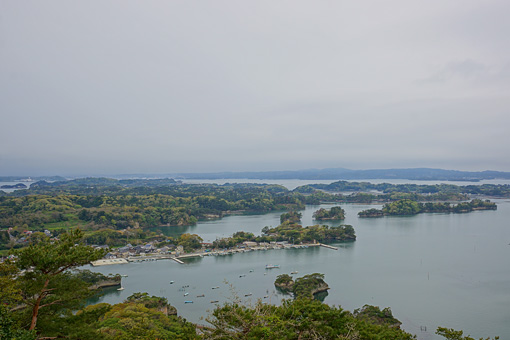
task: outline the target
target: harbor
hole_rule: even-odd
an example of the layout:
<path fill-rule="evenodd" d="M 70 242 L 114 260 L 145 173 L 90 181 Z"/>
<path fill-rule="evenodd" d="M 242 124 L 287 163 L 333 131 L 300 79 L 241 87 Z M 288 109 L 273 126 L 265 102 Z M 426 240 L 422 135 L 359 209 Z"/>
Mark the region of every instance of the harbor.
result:
<path fill-rule="evenodd" d="M 148 255 L 144 254 L 136 256 L 130 256 L 123 258 L 115 258 L 103 259 L 91 262 L 91 265 L 95 267 L 100 266 L 122 264 L 126 264 L 132 262 L 147 262 L 161 260 L 172 260 L 180 264 L 186 264 L 182 260 L 184 259 L 209 256 L 223 256 L 249 252 L 256 251 L 278 250 L 287 249 L 305 249 L 311 247 L 318 247 L 320 246 L 335 250 L 339 248 L 319 243 L 310 243 L 297 245 L 284 243 L 276 243 L 274 244 L 266 244 L 262 246 L 257 245 L 252 247 L 242 246 L 233 249 L 215 250 L 209 250 L 207 249 L 199 252 L 184 254 L 179 253 L 171 254 L 152 254 Z"/>

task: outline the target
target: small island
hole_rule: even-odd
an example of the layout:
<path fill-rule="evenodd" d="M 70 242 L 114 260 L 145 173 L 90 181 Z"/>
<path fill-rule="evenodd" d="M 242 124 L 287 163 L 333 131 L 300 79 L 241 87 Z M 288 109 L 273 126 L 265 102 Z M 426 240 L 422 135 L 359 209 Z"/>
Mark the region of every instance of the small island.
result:
<path fill-rule="evenodd" d="M 355 241 L 356 237 L 353 226 L 349 225 L 330 226 L 324 225 L 316 225 L 304 227 L 301 225 L 288 219 L 283 219 L 283 222 L 279 226 L 272 228 L 267 226 L 262 229 L 262 233 L 266 236 L 266 241 L 287 241 L 295 244 L 300 243 L 306 243 L 316 241 L 321 242 Z"/>
<path fill-rule="evenodd" d="M 453 205 L 450 202 L 426 203 L 417 202 L 412 200 L 405 199 L 385 204 L 381 210 L 372 208 L 358 212 L 358 216 L 364 218 L 371 218 L 387 216 L 410 216 L 422 213 L 465 213 L 480 210 L 496 210 L 498 206 L 494 203 L 486 200 L 475 199 L 469 202 L 464 202 Z"/>
<path fill-rule="evenodd" d="M 0 189 L 25 189 L 28 187 L 25 184 L 21 183 L 16 183 L 18 184 L 10 185 L 4 185 L 0 186 Z"/>
<path fill-rule="evenodd" d="M 241 231 L 234 233 L 231 237 L 215 239 L 212 244 L 213 248 L 218 249 L 232 248 L 241 244 L 251 244 L 255 242 L 259 244 L 280 243 L 284 242 L 296 245 L 302 244 L 303 245 L 316 243 L 341 242 L 348 242 L 356 240 L 355 229 L 350 225 L 329 226 L 327 225 L 316 225 L 304 227 L 296 222 L 296 219 L 301 217 L 301 213 L 292 212 L 282 214 L 280 219 L 282 223 L 276 227 L 265 226 L 262 230 L 262 235 L 256 237 L 253 233 Z"/>
<path fill-rule="evenodd" d="M 325 292 L 330 288 L 324 280 L 324 274 L 317 273 L 313 273 L 296 279 L 295 282 L 291 275 L 285 274 L 279 275 L 276 279 L 274 285 L 280 290 L 287 293 L 292 293 L 294 296 L 294 298 L 308 298 L 312 299 L 317 294 L 321 292 Z"/>
<path fill-rule="evenodd" d="M 322 221 L 327 220 L 341 220 L 345 219 L 345 211 L 341 207 L 337 206 L 328 210 L 323 208 L 321 208 L 313 213 L 313 218 L 316 220 Z"/>
<path fill-rule="evenodd" d="M 365 304 L 362 308 L 356 309 L 353 311 L 353 315 L 358 319 L 367 321 L 376 324 L 380 325 L 384 325 L 390 327 L 399 329 L 402 323 L 397 319 L 393 315 L 391 309 L 388 307 L 381 310 L 379 307 Z"/>

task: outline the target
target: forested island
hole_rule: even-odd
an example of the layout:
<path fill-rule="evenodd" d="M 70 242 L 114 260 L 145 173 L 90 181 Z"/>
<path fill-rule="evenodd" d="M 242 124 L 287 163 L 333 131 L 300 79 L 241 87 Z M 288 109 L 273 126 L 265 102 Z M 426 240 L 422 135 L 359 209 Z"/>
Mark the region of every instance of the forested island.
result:
<path fill-rule="evenodd" d="M 277 288 L 284 292 L 293 294 L 294 298 L 313 298 L 316 294 L 327 291 L 330 288 L 324 280 L 324 274 L 316 273 L 311 274 L 307 275 L 297 278 L 295 281 L 291 275 L 285 274 L 278 275 L 274 283 Z"/>
<path fill-rule="evenodd" d="M 25 184 L 21 183 L 16 183 L 18 184 L 10 185 L 2 185 L 1 184 L 0 189 L 25 189 L 28 187 Z"/>
<path fill-rule="evenodd" d="M 295 191 L 304 192 L 312 192 L 316 190 L 322 190 L 328 192 L 364 192 L 379 195 L 373 192 L 386 194 L 399 193 L 413 193 L 418 195 L 414 197 L 425 195 L 430 196 L 429 201 L 436 200 L 455 200 L 453 195 L 481 195 L 493 197 L 510 197 L 510 185 L 506 184 L 494 184 L 472 185 L 461 186 L 450 184 L 399 184 L 381 183 L 377 184 L 366 182 L 337 181 L 330 184 L 311 184 L 296 188 Z"/>
<path fill-rule="evenodd" d="M 438 203 L 423 203 L 410 200 L 401 200 L 394 202 L 385 204 L 382 209 L 371 209 L 360 211 L 358 214 L 359 217 L 366 217 L 399 216 L 404 216 L 415 215 L 421 213 L 465 213 L 477 210 L 496 210 L 497 206 L 496 204 L 487 200 L 484 201 L 479 199 L 476 199 L 469 202 L 464 202 L 456 204 L 452 204 L 448 202 Z"/>
<path fill-rule="evenodd" d="M 340 207 L 332 207 L 331 209 L 327 209 L 321 208 L 313 213 L 313 218 L 316 220 L 324 221 L 325 220 L 341 220 L 345 219 L 345 211 Z"/>
<path fill-rule="evenodd" d="M 271 227 L 267 226 L 262 228 L 261 235 L 255 236 L 253 233 L 241 231 L 235 233 L 230 237 L 220 238 L 213 241 L 213 249 L 231 248 L 247 242 L 266 243 L 284 242 L 292 244 L 306 244 L 318 242 L 321 243 L 355 241 L 356 239 L 354 228 L 350 225 L 329 226 L 325 225 L 316 225 L 304 227 L 298 223 L 302 214 L 295 212 L 283 213 L 280 218 L 281 224 L 275 227 Z"/>

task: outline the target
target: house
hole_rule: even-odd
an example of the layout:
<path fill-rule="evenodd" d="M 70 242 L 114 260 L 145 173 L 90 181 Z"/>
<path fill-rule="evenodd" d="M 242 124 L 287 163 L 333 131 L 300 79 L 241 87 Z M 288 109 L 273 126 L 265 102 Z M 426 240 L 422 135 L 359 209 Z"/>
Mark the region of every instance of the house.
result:
<path fill-rule="evenodd" d="M 156 252 L 161 253 L 169 253 L 171 250 L 171 248 L 167 246 L 163 246 L 163 247 L 156 250 Z"/>

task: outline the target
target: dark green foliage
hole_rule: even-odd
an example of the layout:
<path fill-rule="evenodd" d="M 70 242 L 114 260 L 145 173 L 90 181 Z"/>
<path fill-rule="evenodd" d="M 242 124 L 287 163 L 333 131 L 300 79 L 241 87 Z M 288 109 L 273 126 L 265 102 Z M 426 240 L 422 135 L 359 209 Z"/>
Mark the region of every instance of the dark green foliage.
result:
<path fill-rule="evenodd" d="M 149 296 L 148 293 L 135 293 L 127 298 L 125 302 L 134 303 L 142 303 L 145 307 L 150 308 L 162 309 L 167 308 L 176 309 L 170 306 L 167 299 L 162 297 L 153 296 Z"/>
<path fill-rule="evenodd" d="M 379 217 L 387 215 L 392 216 L 398 216 L 415 215 L 419 213 L 461 213 L 470 212 L 476 210 L 496 210 L 497 208 L 496 204 L 486 200 L 475 199 L 469 202 L 464 202 L 453 205 L 447 202 L 441 203 L 421 203 L 405 199 L 383 205 L 382 210 L 372 209 L 362 211 L 358 213 L 358 217 Z"/>
<path fill-rule="evenodd" d="M 282 275 L 278 275 L 275 281 L 275 284 L 288 284 L 291 280 L 292 282 L 292 276 L 291 276 L 287 274 L 280 274 Z"/>
<path fill-rule="evenodd" d="M 367 182 L 358 182 L 339 181 L 329 184 L 313 184 L 307 185 L 305 191 L 310 192 L 310 188 L 323 190 L 331 192 L 362 192 L 377 191 L 385 194 L 398 193 L 408 193 L 425 194 L 429 197 L 434 197 L 428 200 L 443 200 L 449 195 L 455 194 L 462 195 L 470 194 L 475 195 L 482 195 L 500 197 L 510 197 L 510 185 L 506 184 L 503 185 L 499 184 L 495 185 L 491 184 L 477 185 L 460 186 L 449 184 L 422 185 L 416 184 L 393 184 L 385 183 L 375 184 Z M 303 190 L 299 187 L 294 190 L 298 192 Z M 441 198 L 435 195 L 446 195 Z M 450 195 L 449 200 L 453 200 Z"/>
<path fill-rule="evenodd" d="M 278 275 L 274 283 L 274 284 L 278 290 L 284 293 L 288 293 L 291 292 L 294 284 L 293 277 L 287 274 L 280 274 L 282 275 Z"/>
<path fill-rule="evenodd" d="M 381 210 L 373 208 L 365 210 L 359 212 L 358 215 L 360 217 L 382 217 L 384 216 L 384 212 Z"/>
<path fill-rule="evenodd" d="M 324 274 L 314 273 L 296 279 L 292 289 L 295 298 L 313 298 L 313 294 L 326 290 L 329 288 L 324 279 Z"/>
<path fill-rule="evenodd" d="M 292 212 L 285 213 L 280 216 L 280 223 L 288 222 L 289 223 L 296 223 L 300 222 L 301 218 L 302 218 L 302 214 L 296 211 L 290 211 Z"/>
<path fill-rule="evenodd" d="M 280 306 L 265 305 L 260 302 L 253 307 L 249 307 L 235 303 L 229 303 L 215 309 L 212 314 L 207 320 L 212 324 L 213 328 L 205 330 L 204 339 L 322 339 L 367 339 L 404 340 L 413 339 L 413 336 L 397 328 L 381 325 L 359 320 L 350 313 L 338 307 L 332 307 L 315 300 L 307 299 L 296 299 L 294 300 L 284 300 Z"/>
<path fill-rule="evenodd" d="M 340 207 L 332 207 L 331 209 L 327 210 L 323 208 L 321 208 L 313 213 L 313 218 L 317 220 L 340 220 L 345 219 L 345 211 Z"/>
<path fill-rule="evenodd" d="M 394 318 L 390 308 L 388 307 L 381 310 L 379 307 L 370 305 L 364 305 L 362 308 L 354 310 L 353 314 L 356 318 L 361 319 L 367 319 L 374 323 L 379 324 L 385 324 L 389 326 L 398 327 L 400 326 L 401 322 L 395 318 Z"/>
<path fill-rule="evenodd" d="M 130 227 L 141 227 L 194 225 L 199 219 L 218 218 L 232 212 L 266 212 L 274 210 L 300 209 L 304 208 L 303 196 L 292 193 L 283 187 L 271 185 L 178 185 L 158 186 L 150 181 L 136 181 L 140 187 L 123 186 L 119 181 L 107 179 L 84 179 L 72 181 L 41 184 L 34 184 L 33 189 L 26 190 L 31 196 L 16 191 L 8 197 L 0 197 L 0 223 L 4 226 L 20 228 L 25 225 L 24 230 L 33 230 L 39 227 L 51 227 L 57 224 L 61 227 L 81 225 L 96 229 L 100 228 L 123 229 Z"/>
<path fill-rule="evenodd" d="M 354 228 L 350 225 L 343 225 L 330 227 L 326 225 L 316 225 L 303 228 L 301 225 L 286 222 L 274 228 L 268 228 L 264 233 L 268 235 L 266 238 L 271 241 L 288 241 L 296 244 L 301 243 L 307 243 L 315 241 L 322 242 L 347 241 L 354 241 L 356 238 Z"/>
<path fill-rule="evenodd" d="M 202 248 L 201 242 L 203 242 L 203 239 L 199 236 L 195 234 L 183 234 L 179 236 L 178 245 L 183 246 L 185 252 L 191 252 Z"/>
<path fill-rule="evenodd" d="M 453 329 L 449 329 L 442 327 L 438 327 L 436 334 L 440 335 L 447 339 L 448 340 L 476 340 L 476 339 L 469 336 L 463 336 L 463 331 L 457 331 Z M 499 339 L 499 336 L 497 336 L 493 338 L 488 337 L 486 338 L 479 338 L 479 340 L 495 340 Z"/>
<path fill-rule="evenodd" d="M 19 310 L 19 318 L 26 319 L 31 329 L 35 329 L 39 318 L 47 320 L 46 325 L 55 320 L 60 316 L 70 312 L 81 304 L 82 300 L 91 294 L 86 283 L 72 274 L 69 270 L 101 258 L 105 254 L 103 250 L 97 250 L 79 243 L 83 236 L 82 232 L 78 229 L 61 235 L 59 240 L 51 240 L 47 237 L 38 239 L 38 242 L 13 252 L 16 258 L 15 265 L 20 272 L 17 277 L 17 281 L 22 292 L 23 303 L 25 308 Z"/>
<path fill-rule="evenodd" d="M 420 213 L 421 209 L 420 205 L 416 202 L 408 199 L 405 199 L 394 202 L 386 204 L 383 206 L 382 210 L 385 215 L 414 215 Z"/>
<path fill-rule="evenodd" d="M 107 312 L 95 321 L 92 327 L 101 338 L 110 340 L 135 339 L 183 339 L 198 339 L 194 325 L 184 320 L 173 315 L 167 315 L 167 306 L 162 306 L 166 299 L 145 296 L 139 297 L 131 297 L 123 303 L 111 306 Z M 89 306 L 83 310 L 87 312 L 96 306 Z"/>
<path fill-rule="evenodd" d="M 121 278 L 120 274 L 112 275 L 114 274 L 106 275 L 97 272 L 93 272 L 85 269 L 86 270 L 75 270 L 73 274 L 77 278 L 83 281 L 89 285 L 89 286 L 97 284 L 101 282 L 108 281 L 118 281 L 120 284 Z"/>
<path fill-rule="evenodd" d="M 35 340 L 37 336 L 35 331 L 26 331 L 28 330 L 18 328 L 15 324 L 11 314 L 8 309 L 4 306 L 0 304 L 0 340 Z"/>

